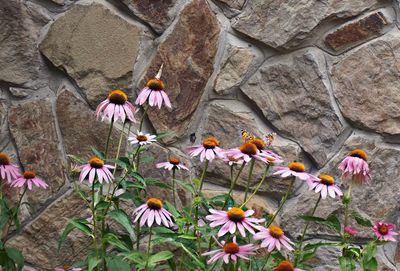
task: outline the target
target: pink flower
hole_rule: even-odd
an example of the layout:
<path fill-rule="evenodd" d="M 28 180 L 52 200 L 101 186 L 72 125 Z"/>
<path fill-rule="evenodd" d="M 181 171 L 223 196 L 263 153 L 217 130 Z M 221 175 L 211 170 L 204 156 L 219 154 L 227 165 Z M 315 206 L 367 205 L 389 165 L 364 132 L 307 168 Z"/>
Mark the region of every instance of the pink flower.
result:
<path fill-rule="evenodd" d="M 276 267 L 271 270 L 276 271 L 303 271 L 302 269 L 296 268 L 294 267 L 293 263 L 287 260 L 284 260 L 280 262 Z"/>
<path fill-rule="evenodd" d="M 297 177 L 302 180 L 307 181 L 309 182 L 313 180 L 317 180 L 318 178 L 310 174 L 305 172 L 305 167 L 303 163 L 297 162 L 292 162 L 288 164 L 288 167 L 284 167 L 280 166 L 276 167 L 277 171 L 274 172 L 273 175 L 280 175 L 280 177 L 285 178 L 291 176 Z"/>
<path fill-rule="evenodd" d="M 206 220 L 212 221 L 209 227 L 215 227 L 223 225 L 218 233 L 218 237 L 222 236 L 229 232 L 234 235 L 237 229 L 244 238 L 246 236 L 245 229 L 254 235 L 255 233 L 254 229 L 259 229 L 257 228 L 262 227 L 257 224 L 265 221 L 265 219 L 251 218 L 250 216 L 254 215 L 254 210 L 248 210 L 245 212 L 240 208 L 233 207 L 228 210 L 228 212 L 211 209 L 209 210 L 211 215 L 206 216 Z"/>
<path fill-rule="evenodd" d="M 11 184 L 12 187 L 21 187 L 25 185 L 27 186 L 29 190 L 32 190 L 32 185 L 46 189 L 48 186 L 43 180 L 35 176 L 37 175 L 32 171 L 25 171 L 22 176 L 17 177 Z"/>
<path fill-rule="evenodd" d="M 358 234 L 358 230 L 350 226 L 348 226 L 344 228 L 344 232 L 352 236 L 354 236 Z"/>
<path fill-rule="evenodd" d="M 171 218 L 172 215 L 167 210 L 163 208 L 162 200 L 155 198 L 149 198 L 146 203 L 136 208 L 133 214 L 135 217 L 134 222 L 137 222 L 140 218 L 140 227 L 144 226 L 146 222 L 148 227 L 152 226 L 155 221 L 159 225 L 163 224 L 165 227 L 169 227 L 173 225 L 173 222 Z"/>
<path fill-rule="evenodd" d="M 225 162 L 227 162 L 229 166 L 240 165 L 244 164 L 243 163 L 243 160 L 237 159 L 236 159 L 232 156 L 228 156 L 224 153 L 226 152 L 222 152 L 222 156 L 221 159 Z"/>
<path fill-rule="evenodd" d="M 261 244 L 261 247 L 267 247 L 268 251 L 270 252 L 274 249 L 280 250 L 282 245 L 291 252 L 294 248 L 290 245 L 294 243 L 288 239 L 284 234 L 283 230 L 280 227 L 276 226 L 270 226 L 268 229 L 264 228 L 260 228 L 260 232 L 257 233 L 252 237 L 256 240 L 263 240 Z"/>
<path fill-rule="evenodd" d="M 161 70 L 161 69 L 154 79 L 151 79 L 147 82 L 146 87 L 144 87 L 138 96 L 135 102 L 136 104 L 141 105 L 142 105 L 148 100 L 150 106 L 156 106 L 160 109 L 163 103 L 164 102 L 167 107 L 172 108 L 172 106 L 170 100 L 168 96 L 164 91 L 165 87 L 164 82 L 160 80 L 161 74 L 160 72 Z"/>
<path fill-rule="evenodd" d="M 369 167 L 367 162 L 368 158 L 367 154 L 363 150 L 359 149 L 355 149 L 341 162 L 338 168 L 342 171 L 343 178 L 351 178 L 353 182 L 357 184 L 361 184 L 371 179 L 369 172 Z"/>
<path fill-rule="evenodd" d="M 21 175 L 18 169 L 18 167 L 10 163 L 10 160 L 8 156 L 4 153 L 0 153 L 0 173 L 1 179 L 6 180 L 9 184 L 19 176 Z"/>
<path fill-rule="evenodd" d="M 140 146 L 145 145 L 152 144 L 150 143 L 156 142 L 156 135 L 146 134 L 142 133 L 144 132 L 138 132 L 132 136 L 128 138 L 128 142 L 129 140 L 131 144 L 136 145 L 134 144 L 139 144 Z"/>
<path fill-rule="evenodd" d="M 203 162 L 205 158 L 206 160 L 211 161 L 217 156 L 221 158 L 223 157 L 223 151 L 219 146 L 219 142 L 216 138 L 212 137 L 207 137 L 209 138 L 204 139 L 201 145 L 195 145 L 191 147 L 189 147 L 189 153 L 191 157 L 196 157 L 194 156 L 200 155 L 200 161 Z"/>
<path fill-rule="evenodd" d="M 114 178 L 112 173 L 109 171 L 115 167 L 110 165 L 105 165 L 103 160 L 97 157 L 94 157 L 89 160 L 87 164 L 80 166 L 81 170 L 80 176 L 79 179 L 81 183 L 88 175 L 88 177 L 89 183 L 92 184 L 96 179 L 96 175 L 99 182 L 103 184 L 103 180 L 107 183 L 111 182 Z"/>
<path fill-rule="evenodd" d="M 207 262 L 207 264 L 212 264 L 222 258 L 226 265 L 227 264 L 231 261 L 236 262 L 238 258 L 238 257 L 246 260 L 250 260 L 249 259 L 248 257 L 255 254 L 256 247 L 254 245 L 250 244 L 239 246 L 236 242 L 236 237 L 237 236 L 233 237 L 233 242 L 225 243 L 227 242 L 222 241 L 221 243 L 217 242 L 221 249 L 219 249 L 207 252 L 202 254 L 203 256 L 212 255 L 213 255 Z"/>
<path fill-rule="evenodd" d="M 320 193 L 322 198 L 325 199 L 328 195 L 333 198 L 335 198 L 336 194 L 340 196 L 344 195 L 343 194 L 339 187 L 335 184 L 335 182 L 334 178 L 328 175 L 320 175 L 318 179 L 314 179 L 310 181 L 308 181 L 309 189 L 315 191 L 315 193 Z"/>
<path fill-rule="evenodd" d="M 396 235 L 398 235 L 398 233 L 393 231 L 394 228 L 395 230 L 395 225 L 393 224 L 381 222 L 377 222 L 373 227 L 373 230 L 378 239 L 384 241 L 391 241 L 395 242 L 397 240 L 393 237 Z"/>
<path fill-rule="evenodd" d="M 250 143 L 255 144 L 260 153 L 259 155 L 266 158 L 267 163 L 274 163 L 272 164 L 282 163 L 283 161 L 282 157 L 278 155 L 270 150 L 267 150 L 267 146 L 268 147 L 272 144 L 273 138 L 273 134 L 269 134 L 270 137 L 267 142 L 260 138 L 255 138 L 248 141 L 245 143 Z"/>
<path fill-rule="evenodd" d="M 128 101 L 128 97 L 124 91 L 118 89 L 110 92 L 107 99 L 102 102 L 97 106 L 96 110 L 96 114 L 97 118 L 101 117 L 102 122 L 106 117 L 110 123 L 112 120 L 116 121 L 120 120 L 123 124 L 127 118 L 132 122 L 136 122 L 134 115 L 135 107 Z"/>
<path fill-rule="evenodd" d="M 168 162 L 164 162 L 158 163 L 156 165 L 157 168 L 162 168 L 166 169 L 170 171 L 175 168 L 175 169 L 180 170 L 189 170 L 188 168 L 181 163 L 179 159 L 175 158 L 170 158 Z"/>
<path fill-rule="evenodd" d="M 268 161 L 265 156 L 262 156 L 260 151 L 258 150 L 256 145 L 250 142 L 246 143 L 241 144 L 239 148 L 235 148 L 227 150 L 223 153 L 228 157 L 232 157 L 233 159 L 240 160 L 246 163 L 248 163 L 253 158 L 264 162 L 267 163 Z"/>

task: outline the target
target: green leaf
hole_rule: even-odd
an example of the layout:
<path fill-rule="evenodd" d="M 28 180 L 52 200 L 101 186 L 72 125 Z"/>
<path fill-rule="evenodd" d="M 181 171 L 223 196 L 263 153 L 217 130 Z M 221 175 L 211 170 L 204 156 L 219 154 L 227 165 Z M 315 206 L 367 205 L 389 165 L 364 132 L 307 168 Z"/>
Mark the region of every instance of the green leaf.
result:
<path fill-rule="evenodd" d="M 121 258 L 117 256 L 109 256 L 111 257 L 106 257 L 106 261 L 108 268 L 112 271 L 131 271 L 131 268 L 129 264 Z"/>
<path fill-rule="evenodd" d="M 176 218 L 180 217 L 180 214 L 179 213 L 173 205 L 167 201 L 163 204 L 165 204 L 167 210 L 172 214 L 174 218 Z"/>
<path fill-rule="evenodd" d="M 375 257 L 377 251 L 377 247 L 374 241 L 370 241 L 372 242 L 369 242 L 364 250 L 365 251 L 363 257 L 363 261 L 368 262 L 374 257 Z"/>
<path fill-rule="evenodd" d="M 92 151 L 95 155 L 96 156 L 99 158 L 104 160 L 105 159 L 104 157 L 104 153 L 99 151 L 94 147 L 92 145 L 91 149 Z"/>
<path fill-rule="evenodd" d="M 198 238 L 196 236 L 190 235 L 179 235 L 178 237 L 184 239 L 191 240 L 195 240 Z"/>
<path fill-rule="evenodd" d="M 107 209 L 110 203 L 111 202 L 102 201 L 98 202 L 95 206 L 95 209 L 98 210 L 102 210 Z"/>
<path fill-rule="evenodd" d="M 120 224 L 125 228 L 131 237 L 132 237 L 135 235 L 134 230 L 131 224 L 131 220 L 127 214 L 123 211 L 118 209 L 119 210 L 113 210 L 110 212 L 109 212 L 108 216 L 119 223 Z"/>
<path fill-rule="evenodd" d="M 108 233 L 104 235 L 103 240 L 116 247 L 125 252 L 129 252 L 130 250 L 130 248 L 126 246 L 126 244 L 119 239 L 119 237 L 112 233 Z"/>
<path fill-rule="evenodd" d="M 317 243 L 307 244 L 304 246 L 304 250 L 310 250 L 312 249 L 321 247 L 326 246 L 340 246 L 340 243 L 332 242 L 319 242 Z"/>
<path fill-rule="evenodd" d="M 367 262 L 363 261 L 363 270 L 366 271 L 377 271 L 378 269 L 378 264 L 376 258 L 372 257 L 374 258 L 372 258 L 368 261 Z"/>
<path fill-rule="evenodd" d="M 182 249 L 194 260 L 201 269 L 204 269 L 205 267 L 205 265 L 187 248 L 182 244 L 180 244 Z"/>
<path fill-rule="evenodd" d="M 351 216 L 354 218 L 357 223 L 358 224 L 365 227 L 373 227 L 373 226 L 372 222 L 368 219 L 364 217 L 360 214 L 356 212 L 352 212 Z"/>
<path fill-rule="evenodd" d="M 330 224 L 328 225 L 337 231 L 336 232 L 340 233 L 341 231 L 341 224 L 339 220 L 336 216 L 337 215 L 331 214 L 327 217 L 326 221 Z"/>
<path fill-rule="evenodd" d="M 176 184 L 177 184 L 183 188 L 185 190 L 191 193 L 191 194 L 195 194 L 195 192 L 193 186 L 191 184 L 184 181 L 183 181 L 176 179 L 175 180 Z"/>
<path fill-rule="evenodd" d="M 67 154 L 67 156 L 69 159 L 70 160 L 73 162 L 80 164 L 85 164 L 88 162 L 84 159 L 76 156 L 75 155 Z"/>
<path fill-rule="evenodd" d="M 18 270 L 22 270 L 22 269 L 24 265 L 24 258 L 21 252 L 15 248 L 9 247 L 7 248 L 5 248 L 6 253 L 9 258 L 17 265 Z"/>
<path fill-rule="evenodd" d="M 88 222 L 84 220 L 80 219 L 75 219 L 77 220 L 69 220 L 69 222 L 63 232 L 59 241 L 58 248 L 59 251 L 61 247 L 68 235 L 75 229 L 77 229 L 86 234 L 93 237 L 90 227 L 89 227 L 86 225 Z"/>
<path fill-rule="evenodd" d="M 125 254 L 125 258 L 130 260 L 137 264 L 144 266 L 146 263 L 146 261 L 143 254 L 142 253 L 138 251 L 135 251 L 128 254 Z"/>
<path fill-rule="evenodd" d="M 90 256 L 89 256 L 87 260 L 88 264 L 88 271 L 92 271 L 94 268 L 98 266 L 98 265 L 101 261 L 102 260 L 93 255 L 92 255 Z"/>
<path fill-rule="evenodd" d="M 300 216 L 303 220 L 313 222 L 322 225 L 327 226 L 332 229 L 339 233 L 340 233 L 341 229 L 339 220 L 335 216 L 331 214 L 332 215 L 329 215 L 327 219 L 325 219 L 320 217 L 310 216 Z"/>
<path fill-rule="evenodd" d="M 170 251 L 161 251 L 154 255 L 150 256 L 149 260 L 149 265 L 153 265 L 159 262 L 164 261 L 165 261 L 174 257 L 174 254 Z"/>
<path fill-rule="evenodd" d="M 339 257 L 339 263 L 340 271 L 351 271 L 355 270 L 355 263 L 354 259 L 353 259 L 349 257 L 348 257 L 343 256 Z"/>

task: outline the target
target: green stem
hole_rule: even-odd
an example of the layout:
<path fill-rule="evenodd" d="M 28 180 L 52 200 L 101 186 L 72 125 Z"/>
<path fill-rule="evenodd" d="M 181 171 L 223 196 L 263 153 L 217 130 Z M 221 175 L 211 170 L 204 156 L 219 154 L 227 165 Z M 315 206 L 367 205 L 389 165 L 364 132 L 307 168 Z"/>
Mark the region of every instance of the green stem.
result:
<path fill-rule="evenodd" d="M 206 173 L 206 171 L 208 167 L 209 161 L 207 160 L 206 159 L 203 171 L 201 175 L 200 182 L 200 184 L 198 194 L 200 194 L 201 193 L 204 182 L 204 178 Z"/>
<path fill-rule="evenodd" d="M 267 267 L 269 258 L 271 254 L 272 253 L 269 253 L 266 259 L 266 263 L 265 264 L 261 270 L 262 271 Z"/>
<path fill-rule="evenodd" d="M 136 248 L 137 252 L 139 250 L 140 238 L 140 226 L 139 221 L 137 221 L 136 228 Z"/>
<path fill-rule="evenodd" d="M 97 217 L 96 219 L 95 204 L 95 181 L 93 181 L 92 186 L 91 193 L 92 191 L 92 200 L 91 207 L 93 223 L 93 243 L 96 255 L 97 259 L 98 257 L 97 240 L 97 235 L 96 231 L 97 231 L 96 227 L 96 223 Z"/>
<path fill-rule="evenodd" d="M 108 153 L 110 140 L 113 127 L 114 119 L 112 119 L 110 125 L 107 138 L 105 152 L 104 156 L 106 157 L 104 157 L 106 160 Z"/>
<path fill-rule="evenodd" d="M 146 271 L 148 270 L 148 266 L 150 254 L 151 244 L 152 231 L 152 227 L 150 227 L 149 239 L 148 244 L 147 252 L 146 263 L 145 269 Z"/>
<path fill-rule="evenodd" d="M 205 164 L 200 178 L 200 182 L 199 189 L 198 189 L 196 197 L 200 196 L 204 181 L 204 178 L 208 167 L 209 161 L 207 160 L 206 159 Z M 195 221 L 194 234 L 196 237 L 196 232 L 198 225 L 199 207 L 199 203 L 196 207 L 195 212 Z"/>
<path fill-rule="evenodd" d="M 227 204 L 235 185 L 236 185 L 236 183 L 243 170 L 246 163 L 244 161 L 243 163 L 239 170 L 237 175 L 236 176 L 234 180 L 232 180 L 233 172 L 232 165 L 231 168 L 231 184 L 230 189 L 226 197 L 223 207 L 223 209 L 225 208 Z"/>
<path fill-rule="evenodd" d="M 267 225 L 267 228 L 273 223 L 276 217 L 283 207 L 292 189 L 295 179 L 295 177 L 293 177 L 291 182 L 286 193 L 282 199 L 277 211 L 275 212 L 273 216 L 270 220 Z"/>
<path fill-rule="evenodd" d="M 176 174 L 175 170 L 176 172 L 175 165 L 172 169 L 172 185 L 173 195 L 173 199 L 174 207 L 177 208 L 176 202 L 176 198 L 175 183 L 175 172 Z"/>
<path fill-rule="evenodd" d="M 149 108 L 149 106 L 147 106 L 144 111 L 142 116 L 141 116 L 139 128 L 139 132 L 141 132 L 144 121 L 145 115 L 146 115 Z"/>
<path fill-rule="evenodd" d="M 137 167 L 138 163 L 135 162 L 135 157 L 136 159 L 138 155 L 141 147 L 141 145 L 138 145 L 138 146 L 135 153 L 133 154 L 132 159 L 132 165 L 134 166 L 134 170 L 137 171 Z"/>
<path fill-rule="evenodd" d="M 249 175 L 248 176 L 246 188 L 245 192 L 244 201 L 248 200 L 247 199 L 247 197 L 249 189 L 252 176 L 255 163 L 255 160 L 256 159 L 252 158 L 250 165 Z"/>
<path fill-rule="evenodd" d="M 264 181 L 266 177 L 269 170 L 270 166 L 268 165 L 265 170 L 263 175 L 262 178 L 257 186 L 254 190 L 252 194 L 250 196 L 240 207 L 241 208 L 245 206 L 256 194 L 260 188 Z"/>
<path fill-rule="evenodd" d="M 301 255 L 302 251 L 302 247 L 304 239 L 305 236 L 310 223 L 310 221 L 307 221 L 302 233 L 301 238 L 299 244 L 298 254 L 296 254 L 294 263 L 296 267 L 299 259 L 300 261 L 302 257 Z M 321 199 L 321 195 L 320 195 L 311 213 L 311 216 L 314 216 L 316 210 Z"/>
<path fill-rule="evenodd" d="M 347 227 L 348 223 L 349 210 L 349 206 L 351 201 L 351 193 L 352 189 L 352 185 L 350 182 L 349 187 L 349 188 L 346 194 L 346 199 L 347 197 L 345 205 L 345 213 L 344 224 L 344 228 Z"/>

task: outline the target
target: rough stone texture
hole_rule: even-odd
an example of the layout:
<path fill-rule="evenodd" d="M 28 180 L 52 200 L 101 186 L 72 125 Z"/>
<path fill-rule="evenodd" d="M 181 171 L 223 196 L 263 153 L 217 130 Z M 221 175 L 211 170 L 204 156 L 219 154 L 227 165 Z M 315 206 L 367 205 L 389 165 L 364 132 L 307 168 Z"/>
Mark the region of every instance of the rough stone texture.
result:
<path fill-rule="evenodd" d="M 68 73 L 84 91 L 91 106 L 95 108 L 100 101 L 104 99 L 110 90 L 116 88 L 127 88 L 130 84 L 133 64 L 137 56 L 141 41 L 144 37 L 144 32 L 142 28 L 122 18 L 101 4 L 94 3 L 90 5 L 76 5 L 52 24 L 45 38 L 40 45 L 40 50 L 54 65 Z"/>
<path fill-rule="evenodd" d="M 307 1 L 287 0 L 253 0 L 248 3 L 243 13 L 233 20 L 233 28 L 255 39 L 259 40 L 272 47 L 290 47 L 297 46 L 301 41 L 310 36 L 313 29 L 326 20 L 334 18 L 343 18 L 355 16 L 366 10 L 378 5 L 381 0 L 356 0 L 352 1 L 330 0 L 326 1 L 314 0 Z"/>
<path fill-rule="evenodd" d="M 338 102 L 340 108 L 344 116 L 359 127 L 366 128 L 382 134 L 396 135 L 400 135 L 400 96 L 398 95 L 400 70 L 399 69 L 400 41 L 399 43 L 400 32 L 396 30 L 350 53 L 333 66 L 332 73 L 332 79 L 334 87 L 334 94 Z"/>
<path fill-rule="evenodd" d="M 85 102 L 78 98 L 71 92 L 67 90 L 63 90 L 57 98 L 57 102 L 56 106 L 57 117 L 66 153 L 80 156 L 86 159 L 93 155 L 90 147 L 94 147 L 99 150 L 104 151 L 106 144 L 110 124 L 105 122 L 96 121 L 95 113 Z M 109 157 L 115 157 L 120 134 L 121 133 L 114 128 L 111 138 Z M 123 154 L 125 150 L 126 141 L 124 139 L 120 154 Z M 125 130 L 126 132 L 128 128 L 126 124 Z"/>
<path fill-rule="evenodd" d="M 55 120 L 52 111 L 52 105 L 49 97 L 36 100 L 32 100 L 28 102 L 12 106 L 9 111 L 8 119 L 12 136 L 15 142 L 20 160 L 26 170 L 33 169 L 39 177 L 46 181 L 49 186 L 46 190 L 36 187 L 27 194 L 29 203 L 35 208 L 42 206 L 47 201 L 51 199 L 61 188 L 65 182 L 65 166 L 60 149 L 60 142 L 56 132 Z"/>
<path fill-rule="evenodd" d="M 157 1 L 149 0 L 122 0 L 135 15 L 146 22 L 158 33 L 162 32 L 171 24 L 175 17 L 178 9 L 173 7 L 178 3 L 178 0 L 155 0 Z"/>
<path fill-rule="evenodd" d="M 181 137 L 186 131 L 193 113 L 196 109 L 210 75 L 213 71 L 213 64 L 218 44 L 219 25 L 215 16 L 205 0 L 194 0 L 184 8 L 173 30 L 159 47 L 157 53 L 153 59 L 145 76 L 146 80 L 154 77 L 162 63 L 164 63 L 164 68 L 162 78 L 166 85 L 166 91 L 171 101 L 173 106 L 172 110 L 153 108 L 148 111 L 149 118 L 158 133 L 167 131 L 173 131 L 173 135 L 163 140 L 166 142 L 171 142 Z"/>
<path fill-rule="evenodd" d="M 227 59 L 223 65 L 217 76 L 215 80 L 214 89 L 218 94 L 226 94 L 231 88 L 239 86 L 247 72 L 255 57 L 251 49 L 246 48 L 234 47 L 230 51 Z"/>
<path fill-rule="evenodd" d="M 39 35 L 39 31 L 48 21 L 24 1 L 20 0 L 11 0 L 9 1 L 2 1 L 0 8 L 0 67 L 0 81 L 4 81 L 16 84 L 22 84 L 32 80 L 38 76 L 40 63 L 39 54 L 36 45 L 36 41 Z"/>
<path fill-rule="evenodd" d="M 39 270 L 54 270 L 55 267 L 59 267 L 65 265 L 72 265 L 78 259 L 82 259 L 89 249 L 88 245 L 89 241 L 87 237 L 75 231 L 71 233 L 58 253 L 58 242 L 65 227 L 67 222 L 66 218 L 85 218 L 89 217 L 89 211 L 86 210 L 81 198 L 72 192 L 68 192 L 68 194 L 58 200 L 50 206 L 36 219 L 24 228 L 21 234 L 9 240 L 8 244 L 21 250 L 27 263 L 33 266 Z"/>
<path fill-rule="evenodd" d="M 217 2 L 223 3 L 230 7 L 231 8 L 235 9 L 240 10 L 242 9 L 246 1 L 244 0 L 231 0 L 233 1 L 227 0 L 217 0 Z"/>
<path fill-rule="evenodd" d="M 368 40 L 372 38 L 380 35 L 383 28 L 389 23 L 385 15 L 381 12 L 376 12 L 366 17 L 354 22 L 345 25 L 341 27 L 333 32 L 328 34 L 325 38 L 325 43 L 327 46 L 335 51 L 339 51 L 343 48 L 358 44 L 364 41 Z"/>
<path fill-rule="evenodd" d="M 298 142 L 306 152 L 310 154 L 319 166 L 323 165 L 329 157 L 330 149 L 344 129 L 335 111 L 324 79 L 326 79 L 325 62 L 324 57 L 318 50 L 308 49 L 286 56 L 285 61 L 280 58 L 267 61 L 241 88 L 248 97 L 255 102 L 268 120 L 279 130 L 288 135 Z"/>
<path fill-rule="evenodd" d="M 400 188 L 400 177 L 397 165 L 399 161 L 400 150 L 382 144 L 372 139 L 368 139 L 358 136 L 352 136 L 346 142 L 344 146 L 339 152 L 321 171 L 333 175 L 338 182 L 340 179 L 340 173 L 337 167 L 344 157 L 352 150 L 356 148 L 361 148 L 365 150 L 369 156 L 369 164 L 371 172 L 372 180 L 369 185 L 359 186 L 353 188 L 353 200 L 350 209 L 358 212 L 372 221 L 385 221 L 397 224 L 396 218 L 400 205 L 399 197 L 395 196 Z M 306 213 L 312 209 L 317 199 L 317 195 L 310 196 L 315 192 L 304 192 L 302 195 L 291 200 L 285 208 L 281 216 L 283 222 L 291 232 L 298 232 L 298 228 L 302 227 L 303 223 L 294 217 Z M 325 217 L 332 212 L 342 212 L 343 210 L 340 199 L 329 199 L 321 201 L 315 215 Z M 355 225 L 361 231 L 359 236 L 367 236 L 372 237 L 372 230 Z M 317 228 L 319 233 L 330 233 L 325 231 L 320 227 L 311 227 L 309 232 L 315 232 Z M 343 183 L 340 187 L 344 188 Z"/>

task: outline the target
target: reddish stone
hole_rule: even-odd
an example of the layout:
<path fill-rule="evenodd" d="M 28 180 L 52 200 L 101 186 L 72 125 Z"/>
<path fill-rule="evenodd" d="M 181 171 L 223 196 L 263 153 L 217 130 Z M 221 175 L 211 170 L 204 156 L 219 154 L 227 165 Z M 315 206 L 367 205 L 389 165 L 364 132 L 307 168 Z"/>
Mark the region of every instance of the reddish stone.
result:
<path fill-rule="evenodd" d="M 388 24 L 387 20 L 381 12 L 377 12 L 356 22 L 348 24 L 327 35 L 325 39 L 325 44 L 333 50 L 337 51 L 344 47 L 357 43 L 359 43 L 366 40 L 379 35 L 384 26 Z"/>

